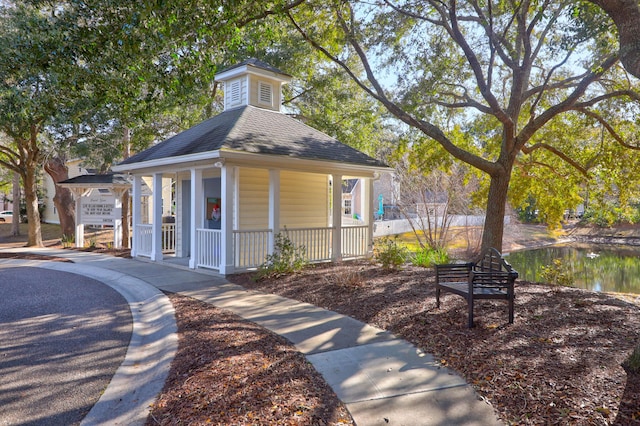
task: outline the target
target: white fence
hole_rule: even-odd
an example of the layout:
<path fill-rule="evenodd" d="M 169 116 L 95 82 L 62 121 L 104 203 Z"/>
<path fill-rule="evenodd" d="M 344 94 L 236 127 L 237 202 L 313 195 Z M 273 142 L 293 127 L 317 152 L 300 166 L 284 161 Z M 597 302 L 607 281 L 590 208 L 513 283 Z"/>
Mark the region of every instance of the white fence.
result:
<path fill-rule="evenodd" d="M 135 235 L 137 240 L 136 242 L 137 254 L 141 256 L 150 257 L 152 252 L 152 224 L 136 224 L 136 230 Z"/>
<path fill-rule="evenodd" d="M 290 229 L 286 228 L 281 230 L 281 233 L 287 236 L 296 247 L 305 247 L 306 257 L 310 262 L 317 262 L 331 260 L 332 234 L 333 228 L 325 227 L 327 228 L 310 228 Z"/>
<path fill-rule="evenodd" d="M 374 224 L 374 237 L 389 235 L 395 235 L 413 231 L 408 220 L 404 219 L 395 220 L 375 221 Z M 472 215 L 453 215 L 449 218 L 451 219 L 450 226 L 454 227 L 473 226 L 483 226 L 484 222 L 484 216 Z M 509 216 L 505 216 L 504 221 L 505 224 L 509 224 L 511 217 Z M 425 224 L 427 219 L 425 217 Z"/>
<path fill-rule="evenodd" d="M 153 224 L 137 224 L 135 233 L 137 245 L 137 253 L 141 256 L 150 257 L 152 252 L 153 244 Z M 162 253 L 171 253 L 175 252 L 175 240 L 176 242 L 175 224 L 162 224 Z"/>
<path fill-rule="evenodd" d="M 219 269 L 221 264 L 222 232 L 221 230 L 203 229 L 198 229 L 196 229 L 196 249 L 197 255 L 196 262 L 196 267 Z"/>
<path fill-rule="evenodd" d="M 248 230 L 234 231 L 233 243 L 234 251 L 235 269 L 246 269 L 255 268 L 264 263 L 269 252 L 269 241 L 273 230 L 266 229 L 264 230 Z M 319 228 L 300 228 L 294 229 L 286 228 L 279 231 L 284 235 L 297 247 L 304 247 L 307 260 L 311 262 L 318 262 L 332 260 L 332 239 L 333 227 L 321 227 Z M 365 256 L 369 253 L 368 226 L 363 226 L 342 227 L 342 258 L 352 258 Z"/>
<path fill-rule="evenodd" d="M 176 232 L 176 228 L 175 223 L 162 223 L 162 253 L 175 253 Z"/>
<path fill-rule="evenodd" d="M 269 244 L 272 232 L 269 228 L 261 230 L 245 230 L 233 231 L 233 243 L 234 265 L 236 269 L 241 270 L 256 268 L 265 262 L 270 250 Z M 281 229 L 281 233 L 287 236 L 296 247 L 304 246 L 307 259 L 311 262 L 317 262 L 331 260 L 332 256 L 332 239 L 333 227 L 317 228 Z M 222 242 L 222 231 L 197 228 L 196 233 L 196 267 L 219 269 L 221 264 Z M 368 255 L 369 247 L 368 226 L 352 226 L 342 228 L 342 258 L 362 257 Z M 137 225 L 138 250 L 140 255 L 151 256 L 152 240 L 152 225 Z M 163 224 L 163 254 L 175 250 L 175 224 Z"/>
<path fill-rule="evenodd" d="M 366 226 L 354 226 L 342 228 L 341 240 L 342 244 L 342 258 L 350 258 L 363 257 L 367 255 L 369 251 L 369 228 Z"/>
<path fill-rule="evenodd" d="M 235 267 L 239 269 L 247 269 L 257 267 L 265 262 L 269 247 L 269 240 L 272 230 L 244 230 L 242 231 L 234 231 L 234 245 Z"/>

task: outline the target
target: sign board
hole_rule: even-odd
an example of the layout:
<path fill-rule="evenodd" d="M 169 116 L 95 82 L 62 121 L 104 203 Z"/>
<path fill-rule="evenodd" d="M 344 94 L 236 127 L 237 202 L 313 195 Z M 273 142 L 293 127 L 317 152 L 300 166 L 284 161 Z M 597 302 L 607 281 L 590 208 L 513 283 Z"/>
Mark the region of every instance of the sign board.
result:
<path fill-rule="evenodd" d="M 102 194 L 96 191 L 87 196 L 81 197 L 81 212 L 80 219 L 82 224 L 95 225 L 114 225 L 116 219 L 121 216 L 121 208 L 115 208 L 115 197 L 110 194 Z"/>

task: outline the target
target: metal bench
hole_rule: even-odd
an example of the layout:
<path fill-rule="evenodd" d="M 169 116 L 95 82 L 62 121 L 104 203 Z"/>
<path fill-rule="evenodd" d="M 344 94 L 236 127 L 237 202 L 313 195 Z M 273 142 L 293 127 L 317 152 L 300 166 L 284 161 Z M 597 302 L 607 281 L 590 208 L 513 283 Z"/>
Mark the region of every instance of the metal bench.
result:
<path fill-rule="evenodd" d="M 474 324 L 473 317 L 474 299 L 500 299 L 508 301 L 509 313 L 509 324 L 514 322 L 514 287 L 515 281 L 518 277 L 518 272 L 513 269 L 510 264 L 503 259 L 501 254 L 493 247 L 484 251 L 477 262 L 472 262 L 460 264 L 444 264 L 436 265 L 436 299 L 437 307 L 440 308 L 440 295 L 442 291 L 450 292 L 462 296 L 467 300 L 468 308 L 468 328 L 472 328 Z"/>

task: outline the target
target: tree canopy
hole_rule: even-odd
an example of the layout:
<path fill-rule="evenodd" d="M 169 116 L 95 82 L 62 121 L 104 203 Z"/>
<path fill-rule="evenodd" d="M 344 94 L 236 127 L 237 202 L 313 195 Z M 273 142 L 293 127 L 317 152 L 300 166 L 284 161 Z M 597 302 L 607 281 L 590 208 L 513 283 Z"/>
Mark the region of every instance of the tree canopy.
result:
<path fill-rule="evenodd" d="M 635 80 L 627 76 L 614 49 L 616 35 L 609 20 L 600 20 L 595 24 L 573 25 L 583 15 L 595 16 L 599 12 L 589 3 L 550 2 L 499 3 L 470 1 L 441 2 L 425 0 L 401 2 L 309 2 L 287 13 L 291 22 L 311 45 L 344 69 L 364 91 L 384 105 L 391 114 L 438 144 L 452 156 L 483 172 L 489 180 L 483 246 L 501 248 L 505 207 L 513 169 L 535 151 L 552 155 L 570 165 L 575 165 L 566 147 L 554 140 L 539 140 L 538 135 L 567 113 L 597 120 L 617 142 L 626 140 L 629 147 L 638 147 L 636 140 L 628 140 L 622 125 L 613 127 L 606 111 L 614 104 L 621 108 L 635 108 L 639 99 Z M 326 43 L 327 33 L 333 36 L 345 48 L 335 49 Z M 359 69 L 350 66 L 357 58 Z M 398 75 L 395 80 L 389 81 L 389 75 Z M 315 20 L 322 15 L 322 24 Z"/>

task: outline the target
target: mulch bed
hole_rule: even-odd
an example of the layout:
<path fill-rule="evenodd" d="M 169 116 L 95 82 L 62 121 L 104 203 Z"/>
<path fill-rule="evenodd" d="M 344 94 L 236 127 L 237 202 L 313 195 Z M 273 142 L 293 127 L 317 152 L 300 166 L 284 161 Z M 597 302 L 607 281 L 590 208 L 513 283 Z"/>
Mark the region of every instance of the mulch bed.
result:
<path fill-rule="evenodd" d="M 351 416 L 321 376 L 288 341 L 254 324 L 213 306 L 184 296 L 168 294 L 176 310 L 179 338 L 179 350 L 171 365 L 170 375 L 161 394 L 153 406 L 146 425 L 199 425 L 203 424 L 224 425 L 354 425 Z"/>
<path fill-rule="evenodd" d="M 241 274 L 229 277 L 231 281 L 252 289 L 273 293 L 326 308 L 393 332 L 439 358 L 443 364 L 459 372 L 496 410 L 501 420 L 509 424 L 558 424 L 595 425 L 599 424 L 640 425 L 640 375 L 626 372 L 621 364 L 640 343 L 640 306 L 609 295 L 571 288 L 550 286 L 516 281 L 516 317 L 513 326 L 507 323 L 507 304 L 502 301 L 480 301 L 476 307 L 476 327 L 467 330 L 466 303 L 460 296 L 445 294 L 440 310 L 435 307 L 434 274 L 432 270 L 407 266 L 403 271 L 386 271 L 367 262 L 338 265 L 320 265 L 296 275 L 255 282 L 250 274 Z"/>

